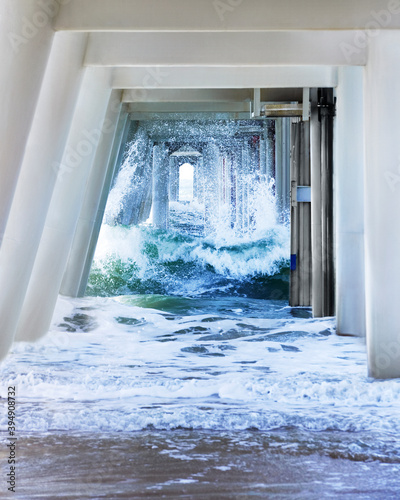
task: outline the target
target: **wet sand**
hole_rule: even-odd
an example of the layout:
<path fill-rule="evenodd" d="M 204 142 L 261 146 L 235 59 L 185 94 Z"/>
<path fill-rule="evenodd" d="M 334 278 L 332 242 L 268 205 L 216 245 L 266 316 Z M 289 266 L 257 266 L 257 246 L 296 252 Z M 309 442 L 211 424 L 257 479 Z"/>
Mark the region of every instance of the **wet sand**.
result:
<path fill-rule="evenodd" d="M 290 431 L 264 432 L 253 431 L 231 432 L 213 432 L 182 430 L 168 431 L 150 431 L 127 434 L 97 434 L 73 435 L 66 433 L 19 436 L 17 450 L 17 494 L 4 495 L 0 498 L 37 499 L 172 499 L 194 499 L 198 500 L 217 499 L 310 499 L 332 498 L 385 500 L 400 498 L 400 460 L 365 460 L 361 453 L 349 459 L 341 452 L 341 441 L 348 439 L 346 433 L 296 433 L 292 435 Z M 1 463 L 6 464 L 5 444 L 2 438 Z M 5 467 L 3 467 L 2 490 L 5 491 Z"/>

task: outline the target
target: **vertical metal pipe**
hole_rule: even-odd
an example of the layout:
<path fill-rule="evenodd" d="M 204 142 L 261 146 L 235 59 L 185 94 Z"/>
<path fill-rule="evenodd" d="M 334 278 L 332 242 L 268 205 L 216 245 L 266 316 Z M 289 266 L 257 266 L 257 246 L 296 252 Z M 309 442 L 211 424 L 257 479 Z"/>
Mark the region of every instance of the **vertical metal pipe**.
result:
<path fill-rule="evenodd" d="M 298 215 L 299 207 L 297 201 L 297 189 L 299 173 L 300 144 L 299 123 L 292 123 L 291 144 L 291 158 L 290 167 L 291 189 L 291 215 L 290 220 L 291 226 L 291 262 L 290 285 L 289 305 L 296 306 L 300 305 L 299 300 L 299 288 L 301 285 L 299 281 L 299 268 L 300 264 L 299 259 L 299 247 L 298 243 L 299 239 L 299 224 Z"/>
<path fill-rule="evenodd" d="M 302 264 L 300 272 L 300 279 L 303 285 L 300 294 L 300 301 L 301 305 L 307 306 L 311 305 L 312 301 L 311 291 L 312 289 L 312 258 L 311 235 L 311 203 L 302 203 L 300 207 L 300 211 L 303 227 L 301 233 L 301 237 L 300 246 L 302 254 Z M 300 161 L 300 184 L 304 186 L 311 186 L 310 169 L 310 121 L 302 123 L 300 140 L 302 147 L 302 151 Z"/>
<path fill-rule="evenodd" d="M 312 89 L 311 94 L 311 120 L 310 124 L 311 128 L 310 132 L 311 150 L 311 215 L 312 237 L 312 308 L 314 317 L 323 317 L 323 293 L 322 248 L 321 205 L 321 130 L 319 118 L 318 101 L 318 89 Z"/>
<path fill-rule="evenodd" d="M 283 219 L 286 221 L 290 210 L 290 134 L 291 118 L 283 118 L 282 141 L 282 205 Z"/>
<path fill-rule="evenodd" d="M 332 90 L 323 89 L 323 100 L 320 114 L 321 132 L 321 193 L 322 197 L 321 206 L 322 230 L 322 269 L 324 290 L 323 309 L 323 316 L 331 316 L 335 314 L 334 273 L 334 255 L 333 211 L 333 111 L 332 107 L 333 101 Z"/>
<path fill-rule="evenodd" d="M 283 127 L 282 118 L 277 118 L 275 122 L 275 189 L 277 204 L 278 213 L 281 215 L 283 210 L 283 162 L 282 153 L 283 131 Z"/>

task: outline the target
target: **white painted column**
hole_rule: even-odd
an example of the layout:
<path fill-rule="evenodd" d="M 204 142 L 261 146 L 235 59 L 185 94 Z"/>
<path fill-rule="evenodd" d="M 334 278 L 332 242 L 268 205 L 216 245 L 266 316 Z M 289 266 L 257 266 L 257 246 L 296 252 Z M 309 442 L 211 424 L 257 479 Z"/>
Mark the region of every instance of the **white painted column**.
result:
<path fill-rule="evenodd" d="M 12 342 L 42 234 L 58 171 L 54 166 L 61 162 L 84 72 L 82 61 L 86 44 L 86 34 L 59 33 L 55 38 L 30 134 L 9 218 L 0 252 L 0 282 L 8 284 L 0 290 L 0 329 L 1 333 L 0 358 L 4 356 Z"/>
<path fill-rule="evenodd" d="M 0 5 L 0 57 L 1 65 L 0 88 L 0 108 L 1 112 L 0 135 L 0 245 L 3 238 L 5 228 L 10 210 L 24 154 L 25 148 L 36 107 L 51 47 L 54 34 L 52 27 L 52 21 L 58 10 L 58 3 L 45 7 L 40 5 L 39 0 L 1 0 Z"/>
<path fill-rule="evenodd" d="M 166 154 L 165 145 L 155 145 L 153 148 L 153 198 L 152 207 L 153 213 L 153 226 L 160 229 L 167 229 L 168 225 L 169 213 L 169 160 Z"/>
<path fill-rule="evenodd" d="M 111 154 L 110 162 L 104 184 L 95 220 L 83 269 L 78 292 L 78 297 L 83 297 L 85 293 L 95 253 L 102 224 L 110 190 L 114 179 L 119 168 L 121 160 L 120 153 L 124 148 L 127 136 L 126 129 L 129 129 L 129 115 L 123 107 L 119 120 Z"/>
<path fill-rule="evenodd" d="M 77 298 L 88 251 L 100 203 L 102 193 L 110 162 L 111 153 L 121 110 L 121 90 L 114 90 L 111 95 L 103 127 L 103 131 L 90 174 L 80 216 L 77 225 L 63 280 L 60 289 L 60 293 L 67 296 L 76 297 Z"/>
<path fill-rule="evenodd" d="M 196 193 L 195 198 L 197 202 L 204 204 L 204 162 L 203 157 L 199 157 L 197 161 L 196 170 L 197 181 L 196 188 Z"/>
<path fill-rule="evenodd" d="M 400 206 L 400 62 L 400 31 L 381 30 L 376 38 L 370 38 L 369 61 L 366 70 L 365 102 L 366 148 L 365 193 L 366 303 L 366 324 L 369 371 L 370 375 L 376 378 L 400 378 L 400 226 L 399 222 Z"/>
<path fill-rule="evenodd" d="M 53 313 L 82 205 L 88 179 L 102 131 L 110 94 L 108 70 L 87 67 L 84 78 L 62 162 L 59 166 L 58 176 L 37 256 L 29 284 L 16 334 L 16 340 L 32 341 L 38 339 L 48 331 Z"/>
<path fill-rule="evenodd" d="M 337 105 L 335 130 L 336 142 L 336 153 L 334 174 L 336 215 L 336 303 L 337 333 L 347 335 L 365 336 L 365 270 L 364 247 L 364 164 L 365 160 L 364 141 L 364 69 L 360 67 L 341 67 L 339 71 L 339 85 L 337 89 Z"/>
<path fill-rule="evenodd" d="M 218 182 L 218 171 L 219 151 L 217 146 L 213 143 L 209 143 L 203 149 L 204 190 L 204 210 L 205 230 L 207 235 L 214 232 L 218 221 L 219 213 Z"/>
<path fill-rule="evenodd" d="M 169 193 L 170 201 L 174 202 L 178 200 L 179 190 L 179 167 L 177 166 L 176 157 L 170 155 L 169 162 Z"/>

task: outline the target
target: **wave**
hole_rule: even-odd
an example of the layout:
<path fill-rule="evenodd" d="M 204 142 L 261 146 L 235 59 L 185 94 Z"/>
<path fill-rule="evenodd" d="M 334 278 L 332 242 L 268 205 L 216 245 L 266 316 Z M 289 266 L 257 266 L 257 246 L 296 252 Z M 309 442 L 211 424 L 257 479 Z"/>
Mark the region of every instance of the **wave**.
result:
<path fill-rule="evenodd" d="M 199 296 L 220 296 L 231 295 L 268 299 L 287 300 L 289 272 L 289 262 L 287 253 L 288 229 L 284 226 L 275 226 L 258 234 L 256 239 L 232 236 L 227 238 L 191 235 L 173 229 L 168 231 L 157 230 L 149 226 L 140 226 L 128 227 L 103 225 L 102 231 L 86 294 L 93 296 L 112 296 L 130 294 L 149 294 Z"/>

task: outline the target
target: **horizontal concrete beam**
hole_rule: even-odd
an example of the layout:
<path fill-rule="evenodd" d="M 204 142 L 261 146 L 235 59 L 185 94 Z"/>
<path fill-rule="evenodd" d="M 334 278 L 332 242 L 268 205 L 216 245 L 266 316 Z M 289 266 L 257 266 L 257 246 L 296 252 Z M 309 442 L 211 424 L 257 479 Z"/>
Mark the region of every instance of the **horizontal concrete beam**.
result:
<path fill-rule="evenodd" d="M 298 31 L 296 32 L 257 32 L 245 33 L 241 32 L 207 33 L 91 33 L 84 63 L 88 66 L 120 66 L 124 67 L 157 66 L 163 67 L 176 66 L 222 66 L 226 67 L 277 66 L 329 65 L 333 66 L 356 65 L 365 65 L 367 61 L 367 42 L 360 48 L 356 44 L 354 31 Z"/>
<path fill-rule="evenodd" d="M 400 0 L 394 0 L 301 0 L 225 0 L 69 0 L 63 5 L 55 24 L 55 30 L 96 31 L 209 31 L 228 30 L 241 31 L 323 29 L 353 29 L 400 28 Z"/>
<path fill-rule="evenodd" d="M 248 101 L 252 100 L 253 89 L 151 89 L 139 99 L 136 92 L 131 90 L 126 90 L 123 92 L 122 99 L 123 102 L 147 102 L 152 103 L 157 102 L 161 103 L 180 102 L 200 103 L 217 102 L 233 102 Z"/>
<path fill-rule="evenodd" d="M 280 66 L 278 67 L 248 67 L 244 68 L 224 67 L 171 67 L 167 68 L 153 67 L 119 68 L 113 68 L 112 87 L 119 89 L 136 89 L 126 97 L 135 102 L 140 101 L 153 100 L 152 89 L 197 89 L 246 89 L 258 87 L 264 89 L 294 89 L 300 87 L 336 87 L 338 83 L 337 68 L 325 66 L 296 66 L 286 67 Z M 262 100 L 276 100 L 267 98 L 262 96 Z"/>
<path fill-rule="evenodd" d="M 251 102 L 201 102 L 167 102 L 161 103 L 155 102 L 151 103 L 131 103 L 129 106 L 129 112 L 148 113 L 227 113 L 251 113 Z"/>
<path fill-rule="evenodd" d="M 206 120 L 213 121 L 242 120 L 246 120 L 251 119 L 251 112 L 236 112 L 238 113 L 220 112 L 178 113 L 147 113 L 135 112 L 130 114 L 130 119 L 137 121 L 144 121 L 148 120 L 153 121 L 202 121 Z M 190 138 L 190 136 L 183 134 L 182 138 Z"/>

